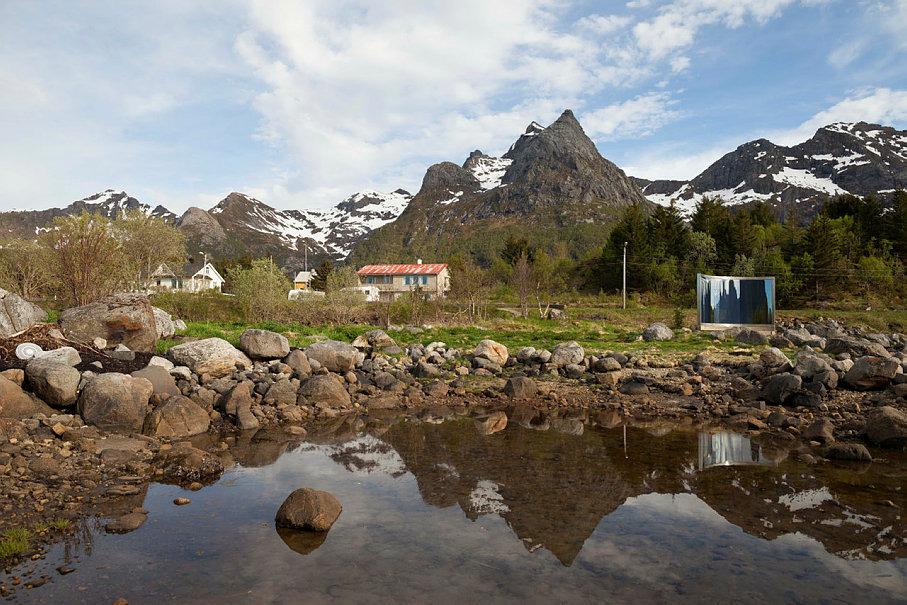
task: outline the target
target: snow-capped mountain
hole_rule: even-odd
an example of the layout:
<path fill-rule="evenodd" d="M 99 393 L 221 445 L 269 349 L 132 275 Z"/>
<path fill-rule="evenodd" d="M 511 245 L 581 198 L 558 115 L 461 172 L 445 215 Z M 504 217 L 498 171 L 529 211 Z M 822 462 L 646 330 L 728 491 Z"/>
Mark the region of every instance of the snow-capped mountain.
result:
<path fill-rule="evenodd" d="M 109 189 L 71 203 L 65 207 L 42 210 L 19 210 L 0 212 L 3 231 L 21 237 L 31 237 L 47 229 L 56 217 L 77 215 L 83 212 L 102 215 L 111 220 L 124 217 L 127 212 L 140 212 L 160 217 L 168 221 L 174 221 L 177 216 L 162 206 L 152 207 L 141 202 L 124 191 Z"/>
<path fill-rule="evenodd" d="M 563 244 L 571 254 L 580 256 L 604 240 L 608 230 L 601 228 L 618 218 L 623 208 L 635 203 L 648 204 L 639 189 L 623 171 L 601 155 L 570 110 L 566 110 L 557 120 L 546 128 L 533 121 L 502 157 L 493 157 L 476 150 L 461 165 L 443 161 L 428 168 L 419 191 L 397 220 L 372 232 L 352 251 L 357 260 L 398 260 L 421 257 L 442 257 L 457 252 L 472 253 L 498 246 L 508 236 L 531 238 L 537 243 Z"/>
<path fill-rule="evenodd" d="M 356 193 L 328 210 L 279 210 L 245 194 L 233 192 L 208 211 L 191 207 L 176 223 L 189 237 L 191 247 L 207 248 L 211 253 L 230 256 L 249 254 L 254 256 L 269 255 L 288 265 L 301 264 L 307 253 L 310 261 L 320 256 L 338 260 L 346 257 L 353 245 L 372 230 L 394 220 L 405 208 L 411 197 L 409 193 L 401 189 L 388 193 L 371 192 Z"/>
<path fill-rule="evenodd" d="M 827 197 L 847 193 L 862 196 L 875 195 L 883 198 L 896 190 L 907 187 L 907 132 L 864 122 L 836 123 L 820 128 L 811 139 L 791 147 L 779 146 L 763 138 L 749 142 L 722 157 L 691 181 L 651 181 L 635 179 L 649 201 L 664 205 L 674 202 L 688 215 L 703 196 L 720 197 L 731 205 L 763 200 L 776 207 L 783 216 L 794 209 L 803 219 L 813 215 Z"/>

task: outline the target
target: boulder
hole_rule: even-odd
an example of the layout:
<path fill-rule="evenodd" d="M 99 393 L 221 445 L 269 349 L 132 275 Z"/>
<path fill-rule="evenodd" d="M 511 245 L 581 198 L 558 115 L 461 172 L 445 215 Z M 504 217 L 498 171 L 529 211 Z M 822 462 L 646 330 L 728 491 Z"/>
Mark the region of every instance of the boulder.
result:
<path fill-rule="evenodd" d="M 252 359 L 279 359 L 283 358 L 289 354 L 290 350 L 288 339 L 282 335 L 278 333 L 270 331 L 257 329 L 246 329 L 240 337 L 239 348 Z"/>
<path fill-rule="evenodd" d="M 523 347 L 518 350 L 515 356 L 519 363 L 528 363 L 535 356 L 537 351 L 534 347 L 529 346 L 527 347 Z"/>
<path fill-rule="evenodd" d="M 176 364 L 185 366 L 198 375 L 207 374 L 214 378 L 230 375 L 238 365 L 246 369 L 252 365 L 248 357 L 225 340 L 214 337 L 190 342 L 173 347 L 168 351 L 168 355 Z"/>
<path fill-rule="evenodd" d="M 156 365 L 149 365 L 141 370 L 131 373 L 131 377 L 147 379 L 153 385 L 153 393 L 162 401 L 181 394 L 174 378 L 166 368 Z"/>
<path fill-rule="evenodd" d="M 367 350 L 381 350 L 397 346 L 396 342 L 387 334 L 383 330 L 375 329 L 367 332 L 359 336 L 353 341 L 352 345 L 358 349 Z"/>
<path fill-rule="evenodd" d="M 342 512 L 342 507 L 338 499 L 328 492 L 307 488 L 300 488 L 291 493 L 282 504 L 276 513 L 275 520 L 277 526 L 295 529 L 322 532 L 329 530 Z"/>
<path fill-rule="evenodd" d="M 907 414 L 891 406 L 883 406 L 873 411 L 867 419 L 863 434 L 869 442 L 884 447 L 902 447 L 907 444 Z"/>
<path fill-rule="evenodd" d="M 328 340 L 316 343 L 306 347 L 305 352 L 308 359 L 317 361 L 321 366 L 332 372 L 341 373 L 345 373 L 354 369 L 359 358 L 360 353 L 356 348 L 349 344 L 334 340 Z"/>
<path fill-rule="evenodd" d="M 420 361 L 412 368 L 412 374 L 419 378 L 433 378 L 441 375 L 441 369 L 434 365 L 425 361 Z"/>
<path fill-rule="evenodd" d="M 256 417 L 251 413 L 251 407 L 253 400 L 251 395 L 252 383 L 249 381 L 243 381 L 234 387 L 221 398 L 221 407 L 227 416 L 231 417 L 242 430 L 258 429 L 260 423 Z"/>
<path fill-rule="evenodd" d="M 105 430 L 123 432 L 141 432 L 150 398 L 153 392 L 153 386 L 148 380 L 117 373 L 105 373 L 97 376 L 90 380 L 81 392 L 78 401 L 78 409 L 85 422 Z"/>
<path fill-rule="evenodd" d="M 474 357 L 486 359 L 499 366 L 503 366 L 506 362 L 509 356 L 508 350 L 506 346 L 490 339 L 483 339 L 476 347 L 474 353 Z"/>
<path fill-rule="evenodd" d="M 311 375 L 312 369 L 306 354 L 302 350 L 294 349 L 283 359 L 283 363 L 287 364 L 300 377 L 307 377 Z"/>
<path fill-rule="evenodd" d="M 619 361 L 613 357 L 607 357 L 598 358 L 592 366 L 592 370 L 595 372 L 605 373 L 610 372 L 616 372 L 621 371 L 622 367 Z"/>
<path fill-rule="evenodd" d="M 176 330 L 174 323 L 170 314 L 163 310 L 157 307 L 152 307 L 153 315 L 154 313 L 155 323 L 159 339 L 168 338 L 172 337 L 175 334 Z"/>
<path fill-rule="evenodd" d="M 585 355 L 584 349 L 575 340 L 557 344 L 551 352 L 551 356 L 549 363 L 556 367 L 560 368 L 573 364 L 581 364 Z"/>
<path fill-rule="evenodd" d="M 298 388 L 294 386 L 294 383 L 286 379 L 282 379 L 273 383 L 266 392 L 263 398 L 263 402 L 269 405 L 295 405 L 297 401 L 297 394 Z"/>
<path fill-rule="evenodd" d="M 79 365 L 82 361 L 81 356 L 77 350 L 72 347 L 66 346 L 55 349 L 45 351 L 38 356 L 41 359 L 65 364 L 72 367 Z"/>
<path fill-rule="evenodd" d="M 0 418 L 12 418 L 21 419 L 28 418 L 38 413 L 43 413 L 49 416 L 57 412 L 42 402 L 33 400 L 28 394 L 23 391 L 19 385 L 12 381 L 0 376 Z"/>
<path fill-rule="evenodd" d="M 69 406 L 76 402 L 81 376 L 80 372 L 67 364 L 39 357 L 29 361 L 26 367 L 25 374 L 32 391 L 40 398 L 52 406 Z"/>
<path fill-rule="evenodd" d="M 201 407 L 188 398 L 180 395 L 170 398 L 162 405 L 153 410 L 145 419 L 143 427 L 143 433 L 151 436 L 176 438 L 187 437 L 206 432 L 210 425 L 210 419 L 208 413 Z"/>
<path fill-rule="evenodd" d="M 48 315 L 41 308 L 27 301 L 16 294 L 0 288 L 0 338 L 6 338 L 31 327 L 38 323 L 46 321 Z"/>
<path fill-rule="evenodd" d="M 501 431 L 505 429 L 508 423 L 508 418 L 505 412 L 501 411 L 496 411 L 483 418 L 475 420 L 476 428 L 481 435 L 490 435 Z"/>
<path fill-rule="evenodd" d="M 642 333 L 643 340 L 648 341 L 660 341 L 671 340 L 674 335 L 672 330 L 665 324 L 661 322 L 655 322 L 648 326 Z"/>
<path fill-rule="evenodd" d="M 856 359 L 853 366 L 848 370 L 844 377 L 845 383 L 855 389 L 864 390 L 885 388 L 895 376 L 900 368 L 900 364 L 897 359 L 889 357 L 881 357 L 869 355 Z"/>
<path fill-rule="evenodd" d="M 339 381 L 328 375 L 316 375 L 305 381 L 300 388 L 299 393 L 309 404 L 322 408 L 329 408 L 334 409 L 348 407 L 352 404 L 349 394 Z"/>
<path fill-rule="evenodd" d="M 852 357 L 871 356 L 888 357 L 888 352 L 882 344 L 865 339 L 844 336 L 842 337 L 832 338 L 828 340 L 824 349 L 827 354 L 834 355 L 846 353 Z"/>
<path fill-rule="evenodd" d="M 538 387 L 533 379 L 522 376 L 516 376 L 509 378 L 504 388 L 505 394 L 514 399 L 524 399 L 534 397 L 538 392 Z"/>
<path fill-rule="evenodd" d="M 816 420 L 803 431 L 802 438 L 813 441 L 817 441 L 824 444 L 828 444 L 835 441 L 834 434 L 834 426 L 830 420 L 826 418 L 821 418 Z"/>
<path fill-rule="evenodd" d="M 761 352 L 759 358 L 761 363 L 767 367 L 774 368 L 789 363 L 789 360 L 784 353 L 777 348 L 773 347 Z"/>
<path fill-rule="evenodd" d="M 834 443 L 825 449 L 824 456 L 829 459 L 851 461 L 872 461 L 873 459 L 869 451 L 864 445 L 857 443 Z"/>
<path fill-rule="evenodd" d="M 169 371 L 173 370 L 175 366 L 173 362 L 163 357 L 158 356 L 154 356 L 148 361 L 148 366 L 155 366 L 163 368 L 169 372 Z"/>
<path fill-rule="evenodd" d="M 61 328 L 68 337 L 83 342 L 90 343 L 97 337 L 104 338 L 109 345 L 125 344 L 131 351 L 149 352 L 154 351 L 158 338 L 158 330 L 153 309 L 147 297 L 139 294 L 117 294 L 83 306 L 67 309 L 61 313 L 59 321 Z"/>
<path fill-rule="evenodd" d="M 738 343 L 750 345 L 761 345 L 768 344 L 769 340 L 768 336 L 764 332 L 749 328 L 743 328 L 736 334 L 735 339 Z"/>
<path fill-rule="evenodd" d="M 782 405 L 794 394 L 802 388 L 802 377 L 786 372 L 769 377 L 763 385 L 761 396 L 768 403 L 774 405 Z"/>

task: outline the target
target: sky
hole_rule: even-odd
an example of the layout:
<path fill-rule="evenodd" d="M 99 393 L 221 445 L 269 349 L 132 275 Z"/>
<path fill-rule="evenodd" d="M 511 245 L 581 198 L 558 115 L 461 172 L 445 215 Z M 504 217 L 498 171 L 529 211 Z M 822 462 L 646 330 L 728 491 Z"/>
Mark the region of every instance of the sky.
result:
<path fill-rule="evenodd" d="M 382 1 L 231 0 L 81 1 L 2 0 L 0 8 L 0 209 L 58 207 L 108 188 L 125 190 L 144 202 L 180 212 L 191 206 L 209 208 L 232 191 L 241 191 L 282 209 L 328 208 L 357 191 L 406 189 L 415 193 L 428 166 L 441 160 L 462 163 L 473 148 L 501 155 L 533 119 L 547 125 L 570 107 L 602 154 L 635 177 L 684 179 L 693 177 L 726 152 L 759 136 L 781 144 L 797 144 L 830 122 L 864 120 L 907 129 L 907 0 L 534 0 Z"/>

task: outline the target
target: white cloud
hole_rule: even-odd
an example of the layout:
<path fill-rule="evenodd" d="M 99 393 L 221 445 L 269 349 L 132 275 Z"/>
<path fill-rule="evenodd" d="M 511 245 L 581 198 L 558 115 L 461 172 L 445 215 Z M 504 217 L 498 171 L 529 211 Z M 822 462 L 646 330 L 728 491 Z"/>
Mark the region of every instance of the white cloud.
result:
<path fill-rule="evenodd" d="M 591 111 L 583 113 L 580 118 L 586 131 L 594 138 L 605 140 L 615 140 L 640 137 L 648 135 L 680 116 L 680 112 L 674 108 L 678 103 L 666 92 L 651 92 L 623 102 L 613 104 Z"/>
<path fill-rule="evenodd" d="M 633 29 L 637 44 L 654 59 L 662 59 L 674 52 L 692 46 L 700 29 L 708 25 L 721 24 L 730 28 L 740 27 L 750 18 L 761 24 L 779 15 L 784 8 L 795 0 L 735 0 L 731 2 L 723 0 L 676 0 L 658 9 L 658 13 L 654 18 L 636 24 Z"/>
<path fill-rule="evenodd" d="M 661 146 L 650 149 L 640 154 L 627 158 L 626 162 L 622 163 L 622 168 L 629 175 L 650 179 L 689 180 L 696 176 L 725 154 L 740 144 L 739 140 L 728 140 L 721 143 L 711 145 L 697 151 L 691 150 L 688 145 L 679 145 Z"/>
<path fill-rule="evenodd" d="M 846 43 L 839 46 L 829 54 L 828 61 L 832 66 L 838 69 L 842 69 L 848 66 L 862 54 L 865 44 L 862 40 L 858 40 Z"/>
<path fill-rule="evenodd" d="M 770 140 L 781 145 L 793 145 L 809 138 L 821 127 L 836 122 L 849 122 L 862 121 L 892 125 L 904 125 L 907 121 L 907 90 L 894 90 L 886 88 L 876 88 L 859 91 L 818 113 L 796 127 L 791 129 L 771 132 L 764 136 Z"/>

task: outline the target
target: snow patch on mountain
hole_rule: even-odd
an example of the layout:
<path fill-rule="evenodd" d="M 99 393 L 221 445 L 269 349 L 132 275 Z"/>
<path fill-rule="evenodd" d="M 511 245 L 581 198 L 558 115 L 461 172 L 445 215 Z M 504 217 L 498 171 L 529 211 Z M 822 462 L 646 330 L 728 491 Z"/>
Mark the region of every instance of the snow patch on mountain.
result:
<path fill-rule="evenodd" d="M 501 184 L 502 179 L 507 169 L 512 163 L 512 159 L 492 157 L 482 157 L 475 160 L 471 167 L 471 172 L 479 182 L 482 190 L 489 190 L 502 185 Z"/>

